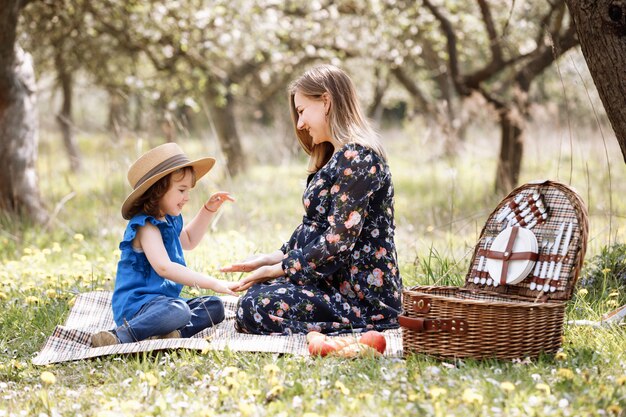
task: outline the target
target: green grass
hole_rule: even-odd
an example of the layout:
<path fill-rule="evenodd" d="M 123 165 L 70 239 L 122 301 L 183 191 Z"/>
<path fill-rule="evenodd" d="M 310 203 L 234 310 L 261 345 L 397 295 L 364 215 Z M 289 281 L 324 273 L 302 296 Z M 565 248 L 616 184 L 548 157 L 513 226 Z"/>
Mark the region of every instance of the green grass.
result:
<path fill-rule="evenodd" d="M 562 353 L 527 361 L 442 361 L 418 355 L 400 359 L 365 359 L 352 361 L 251 353 L 184 351 L 105 358 L 35 368 L 30 361 L 56 326 L 64 321 L 78 292 L 112 288 L 118 255 L 117 246 L 125 225 L 118 210 L 128 190 L 125 175 L 128 164 L 149 144 L 125 140 L 113 145 L 108 138 L 88 134 L 80 138 L 86 169 L 79 175 L 69 173 L 58 136 L 44 133 L 40 150 L 39 169 L 41 191 L 52 212 L 58 207 L 56 218 L 47 228 L 23 226 L 4 218 L 0 223 L 0 415 L 127 416 L 186 415 L 190 416 L 237 415 L 245 416 L 304 415 L 314 416 L 375 415 L 482 416 L 623 415 L 626 408 L 626 334 L 622 328 L 597 329 L 566 324 Z M 489 214 L 502 197 L 493 194 L 497 132 L 490 130 L 472 132 L 457 159 L 440 158 L 440 143 L 421 134 L 421 128 L 408 126 L 405 130 L 384 132 L 396 189 L 397 247 L 404 285 L 462 285 L 475 241 Z M 601 139 L 596 132 L 577 130 L 570 155 L 568 133 L 530 128 L 521 182 L 545 177 L 568 182 L 572 165 L 571 183 L 588 204 L 590 227 L 586 273 L 604 278 L 601 289 L 576 292 L 567 309 L 567 319 L 595 319 L 626 299 L 611 262 L 605 264 L 599 257 L 616 242 L 626 242 L 625 167 L 616 144 L 609 142 L 610 183 Z M 238 202 L 226 207 L 199 248 L 185 255 L 192 268 L 217 275 L 219 266 L 256 252 L 276 250 L 302 218 L 300 197 L 306 176 L 305 161 L 300 157 L 284 164 L 257 161 L 272 161 L 273 142 L 251 137 L 245 146 L 252 151 L 247 175 L 230 179 L 220 164 L 196 186 L 186 218 L 216 189 L 231 190 Z M 186 140 L 181 145 L 193 158 L 208 151 L 218 156 L 214 143 Z"/>

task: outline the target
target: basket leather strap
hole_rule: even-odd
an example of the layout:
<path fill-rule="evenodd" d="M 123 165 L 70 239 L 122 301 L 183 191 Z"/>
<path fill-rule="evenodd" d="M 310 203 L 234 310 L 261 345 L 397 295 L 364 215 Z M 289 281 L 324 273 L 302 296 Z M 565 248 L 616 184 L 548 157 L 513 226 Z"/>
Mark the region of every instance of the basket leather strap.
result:
<path fill-rule="evenodd" d="M 509 265 L 509 261 L 520 260 L 529 260 L 536 261 L 538 258 L 538 254 L 533 252 L 520 252 L 514 253 L 512 250 L 519 230 L 519 226 L 513 226 L 504 252 L 500 252 L 491 250 L 484 250 L 484 255 L 490 259 L 502 260 L 502 268 L 500 278 L 500 284 L 505 286 Z"/>
<path fill-rule="evenodd" d="M 462 319 L 432 319 L 416 318 L 400 315 L 398 319 L 400 325 L 408 329 L 420 332 L 439 332 L 462 333 L 467 333 L 467 321 Z"/>

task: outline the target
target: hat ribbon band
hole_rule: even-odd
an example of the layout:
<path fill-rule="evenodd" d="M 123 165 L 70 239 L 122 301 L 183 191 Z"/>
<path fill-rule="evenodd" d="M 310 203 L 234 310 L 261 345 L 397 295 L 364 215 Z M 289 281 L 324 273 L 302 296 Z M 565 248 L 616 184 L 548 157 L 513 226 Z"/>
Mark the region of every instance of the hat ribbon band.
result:
<path fill-rule="evenodd" d="M 149 171 L 141 178 L 135 183 L 134 189 L 136 189 L 140 186 L 146 181 L 150 178 L 162 172 L 172 168 L 181 165 L 185 165 L 191 161 L 184 155 L 178 154 L 167 159 L 163 161 L 154 167 Z"/>

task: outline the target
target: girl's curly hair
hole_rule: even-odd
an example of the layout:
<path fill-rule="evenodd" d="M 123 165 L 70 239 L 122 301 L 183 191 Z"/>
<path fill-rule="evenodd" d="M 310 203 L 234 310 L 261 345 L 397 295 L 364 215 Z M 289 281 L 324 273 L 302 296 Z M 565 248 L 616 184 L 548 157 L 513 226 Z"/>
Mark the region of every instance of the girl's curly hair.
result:
<path fill-rule="evenodd" d="M 132 205 L 129 210 L 129 217 L 131 218 L 140 213 L 157 218 L 159 218 L 163 216 L 159 208 L 159 203 L 161 199 L 169 189 L 172 177 L 179 180 L 185 177 L 188 172 L 192 175 L 192 187 L 194 187 L 196 183 L 196 178 L 194 168 L 187 166 L 173 172 L 160 179 L 143 193 Z"/>

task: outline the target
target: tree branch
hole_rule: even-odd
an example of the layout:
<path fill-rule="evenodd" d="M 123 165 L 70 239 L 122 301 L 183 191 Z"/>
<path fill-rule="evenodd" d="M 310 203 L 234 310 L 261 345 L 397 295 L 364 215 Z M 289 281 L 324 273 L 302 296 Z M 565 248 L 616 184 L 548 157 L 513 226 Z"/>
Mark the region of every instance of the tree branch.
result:
<path fill-rule="evenodd" d="M 446 38 L 447 43 L 446 43 L 448 55 L 448 66 L 450 70 L 451 78 L 459 94 L 466 96 L 472 93 L 461 80 L 459 65 L 457 45 L 457 39 L 452 24 L 429 0 L 423 0 L 424 5 L 428 8 L 433 15 L 439 22 Z"/>
<path fill-rule="evenodd" d="M 557 60 L 566 52 L 579 44 L 576 34 L 576 30 L 573 19 L 563 34 L 557 34 L 552 39 L 552 48 L 539 48 L 535 51 L 538 52 L 516 73 L 515 80 L 524 91 L 528 91 L 534 78 L 539 75 L 555 61 Z M 561 15 L 563 20 L 565 16 Z M 557 26 L 562 27 L 559 23 Z"/>
<path fill-rule="evenodd" d="M 428 112 L 431 110 L 428 101 L 417 84 L 413 80 L 404 70 L 403 67 L 397 66 L 390 69 L 395 77 L 413 97 L 422 112 Z"/>

